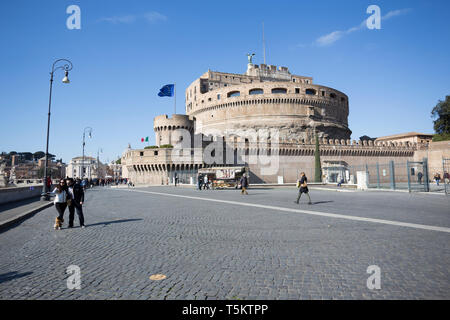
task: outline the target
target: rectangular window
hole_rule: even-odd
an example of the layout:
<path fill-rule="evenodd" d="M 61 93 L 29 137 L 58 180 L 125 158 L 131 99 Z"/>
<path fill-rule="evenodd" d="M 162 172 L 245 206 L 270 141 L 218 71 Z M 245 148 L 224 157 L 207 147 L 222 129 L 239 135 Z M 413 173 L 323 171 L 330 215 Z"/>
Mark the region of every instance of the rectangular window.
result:
<path fill-rule="evenodd" d="M 144 152 L 140 152 L 140 156 L 144 156 Z"/>
<path fill-rule="evenodd" d="M 154 151 L 154 155 L 157 156 L 158 155 L 158 151 Z"/>
<path fill-rule="evenodd" d="M 217 100 L 220 100 L 220 94 L 217 94 Z"/>
<path fill-rule="evenodd" d="M 295 88 L 295 93 L 298 94 L 300 93 L 300 89 L 299 88 Z"/>

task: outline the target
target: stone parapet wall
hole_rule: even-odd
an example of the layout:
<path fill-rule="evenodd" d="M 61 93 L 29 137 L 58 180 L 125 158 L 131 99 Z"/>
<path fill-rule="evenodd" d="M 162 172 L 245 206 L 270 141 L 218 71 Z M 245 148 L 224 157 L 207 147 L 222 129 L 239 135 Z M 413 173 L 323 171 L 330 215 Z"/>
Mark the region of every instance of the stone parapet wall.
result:
<path fill-rule="evenodd" d="M 42 192 L 42 185 L 37 186 L 18 187 L 4 188 L 0 188 L 0 204 L 3 204 L 11 202 L 23 200 L 40 196 Z"/>

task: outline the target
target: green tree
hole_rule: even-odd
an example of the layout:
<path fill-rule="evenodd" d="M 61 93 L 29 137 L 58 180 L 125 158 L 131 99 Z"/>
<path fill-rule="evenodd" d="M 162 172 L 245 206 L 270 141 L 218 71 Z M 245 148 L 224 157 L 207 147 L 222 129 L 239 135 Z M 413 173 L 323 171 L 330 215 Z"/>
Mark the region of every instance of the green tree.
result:
<path fill-rule="evenodd" d="M 23 152 L 22 151 L 21 156 L 24 160 L 28 160 L 29 161 L 33 159 L 33 154 L 29 152 Z"/>
<path fill-rule="evenodd" d="M 33 156 L 34 160 L 39 160 L 41 158 L 45 156 L 45 152 L 41 151 L 38 151 L 34 153 L 33 152 Z"/>
<path fill-rule="evenodd" d="M 319 140 L 318 136 L 316 133 L 315 150 L 315 177 L 314 181 L 317 182 L 322 182 L 322 174 L 320 157 Z"/>
<path fill-rule="evenodd" d="M 444 101 L 439 100 L 436 106 L 432 110 L 431 114 L 433 119 L 436 119 L 433 121 L 434 125 L 434 129 L 437 134 L 450 134 L 450 95 L 447 95 Z"/>

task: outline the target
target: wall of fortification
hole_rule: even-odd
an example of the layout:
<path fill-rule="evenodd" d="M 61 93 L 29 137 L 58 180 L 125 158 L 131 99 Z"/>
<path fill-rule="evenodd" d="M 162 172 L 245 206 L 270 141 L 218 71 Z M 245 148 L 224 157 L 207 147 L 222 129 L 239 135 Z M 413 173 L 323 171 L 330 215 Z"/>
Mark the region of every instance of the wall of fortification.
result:
<path fill-rule="evenodd" d="M 443 177 L 444 170 L 443 165 L 443 159 L 450 159 L 450 141 L 442 141 L 438 142 L 430 142 L 427 148 L 419 148 L 414 156 L 414 161 L 422 161 L 424 157 L 428 159 L 429 173 L 430 175 L 434 175 L 435 173 L 439 173 Z M 448 163 L 446 169 L 448 171 Z"/>

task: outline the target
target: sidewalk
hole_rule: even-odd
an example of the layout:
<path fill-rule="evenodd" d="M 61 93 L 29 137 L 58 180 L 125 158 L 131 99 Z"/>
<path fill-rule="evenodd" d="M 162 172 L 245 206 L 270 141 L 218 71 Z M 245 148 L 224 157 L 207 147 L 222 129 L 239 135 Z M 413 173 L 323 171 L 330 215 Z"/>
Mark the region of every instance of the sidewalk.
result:
<path fill-rule="evenodd" d="M 14 224 L 19 222 L 27 218 L 40 211 L 53 205 L 53 202 L 47 201 L 40 201 L 39 197 L 36 198 L 28 199 L 10 203 L 0 205 L 0 232 Z"/>

